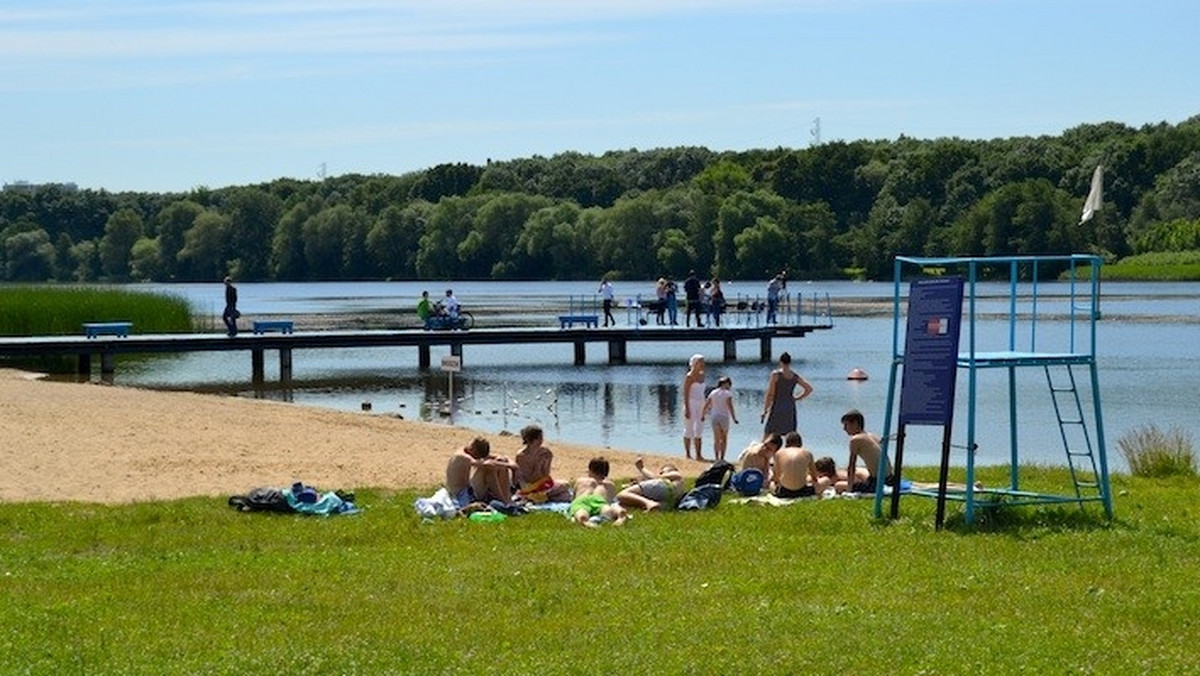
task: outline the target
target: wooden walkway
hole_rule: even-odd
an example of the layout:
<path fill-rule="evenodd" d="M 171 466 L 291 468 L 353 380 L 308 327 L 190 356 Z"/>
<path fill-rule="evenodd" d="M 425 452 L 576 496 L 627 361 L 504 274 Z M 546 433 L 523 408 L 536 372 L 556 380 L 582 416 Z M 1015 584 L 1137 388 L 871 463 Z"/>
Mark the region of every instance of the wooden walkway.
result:
<path fill-rule="evenodd" d="M 218 351 L 250 353 L 252 378 L 257 384 L 263 380 L 265 351 L 272 350 L 279 352 L 281 381 L 291 381 L 293 368 L 293 350 L 340 348 L 417 347 L 419 368 L 430 368 L 432 347 L 445 345 L 453 355 L 462 356 L 464 345 L 570 344 L 574 345 L 574 364 L 586 364 L 587 345 L 606 344 L 609 364 L 626 364 L 627 344 L 637 342 L 720 342 L 725 361 L 737 361 L 737 341 L 759 340 L 758 358 L 763 362 L 772 361 L 771 342 L 773 338 L 802 337 L 813 331 L 833 328 L 832 320 L 826 319 L 824 323 L 693 328 L 645 326 L 621 328 L 489 328 L 464 331 L 392 330 L 342 331 L 314 331 L 279 334 L 241 333 L 233 338 L 221 333 L 191 334 L 139 334 L 131 332 L 128 336 L 62 336 L 0 337 L 0 358 L 61 356 L 77 358 L 79 375 L 91 376 L 93 359 L 99 358 L 101 374 L 111 376 L 115 371 L 115 356 L 122 354 L 146 354 Z"/>

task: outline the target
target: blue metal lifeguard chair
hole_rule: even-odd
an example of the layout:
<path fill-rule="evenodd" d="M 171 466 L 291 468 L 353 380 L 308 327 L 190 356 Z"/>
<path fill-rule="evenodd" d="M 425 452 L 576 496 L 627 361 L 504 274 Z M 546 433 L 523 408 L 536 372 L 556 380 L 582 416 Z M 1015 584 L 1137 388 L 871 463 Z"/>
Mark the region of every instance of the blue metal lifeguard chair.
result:
<path fill-rule="evenodd" d="M 1113 513 L 1096 358 L 1096 324 L 1100 317 L 1099 296 L 1101 259 L 1093 254 L 1039 256 L 923 258 L 898 256 L 894 263 L 894 301 L 893 354 L 878 476 L 885 476 L 901 365 L 908 369 L 900 336 L 907 326 L 900 307 L 904 280 L 962 274 L 961 301 L 956 309 L 962 332 L 951 373 L 966 371 L 966 483 L 961 490 L 949 491 L 945 477 L 950 447 L 950 432 L 947 424 L 939 490 L 912 490 L 908 493 L 938 498 L 937 527 L 941 527 L 946 499 L 965 503 L 965 523 L 972 524 L 976 507 L 1072 503 L 1101 502 L 1108 519 Z M 1073 487 L 1069 493 L 1053 494 L 1023 490 L 1019 478 L 1020 458 L 1018 436 L 1017 373 L 1026 367 L 1043 371 Z M 978 488 L 975 479 L 977 416 L 977 403 L 982 373 L 997 369 L 1007 374 L 1009 458 L 1009 486 Z M 1065 274 L 1066 291 L 1055 294 L 1041 292 L 1038 279 L 1048 272 Z M 897 436 L 897 475 L 901 470 L 904 440 L 903 418 Z M 880 482 L 875 495 L 875 517 L 881 517 L 885 486 Z M 897 517 L 901 491 L 893 491 L 891 517 Z M 1085 371 L 1090 382 L 1081 394 L 1078 371 Z M 995 287 L 1008 278 L 1007 297 Z M 1000 320 L 981 327 L 979 323 L 999 316 Z M 980 494 L 990 497 L 981 503 Z M 1052 432 L 1042 436 L 1050 441 Z"/>

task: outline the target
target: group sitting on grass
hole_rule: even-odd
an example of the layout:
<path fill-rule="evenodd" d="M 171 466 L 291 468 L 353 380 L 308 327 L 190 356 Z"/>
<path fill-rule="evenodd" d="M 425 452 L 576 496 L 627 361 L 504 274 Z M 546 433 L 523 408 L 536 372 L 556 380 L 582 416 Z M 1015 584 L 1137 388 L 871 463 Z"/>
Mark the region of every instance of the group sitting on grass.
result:
<path fill-rule="evenodd" d="M 556 480 L 552 475 L 553 452 L 545 446 L 543 429 L 533 424 L 521 430 L 522 448 L 512 459 L 491 454 L 490 442 L 480 436 L 452 456 L 447 464 L 445 487 L 455 507 L 463 514 L 485 509 L 520 512 L 532 508 L 556 508 L 577 524 L 594 527 L 603 523 L 624 524 L 629 510 L 660 511 L 674 508 L 686 492 L 684 476 L 674 464 L 664 463 L 655 474 L 647 470 L 643 459 L 638 457 L 634 465 L 638 475 L 620 491 L 609 477 L 611 463 L 601 456 L 589 461 L 587 473 L 570 484 Z M 849 460 L 843 470 L 828 456 L 817 458 L 804 446 L 801 435 L 794 431 L 784 435 L 770 433 L 744 450 L 738 460 L 738 472 L 730 483 L 735 486 L 751 485 L 781 499 L 828 496 L 846 493 L 874 493 L 878 484 L 877 469 L 883 454 L 879 436 L 866 431 L 862 413 L 853 409 L 841 417 L 842 426 L 849 438 Z M 891 462 L 886 460 L 885 484 L 893 485 Z M 741 480 L 757 472 L 756 483 Z"/>

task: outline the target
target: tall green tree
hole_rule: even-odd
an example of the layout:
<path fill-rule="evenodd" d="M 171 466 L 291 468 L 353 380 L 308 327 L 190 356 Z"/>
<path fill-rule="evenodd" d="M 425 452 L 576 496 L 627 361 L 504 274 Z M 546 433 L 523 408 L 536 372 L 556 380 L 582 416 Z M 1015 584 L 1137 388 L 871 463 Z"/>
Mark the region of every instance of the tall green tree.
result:
<path fill-rule="evenodd" d="M 131 275 L 134 280 L 153 280 L 162 278 L 160 242 L 158 238 L 141 237 L 134 244 L 131 250 Z"/>
<path fill-rule="evenodd" d="M 285 212 L 272 236 L 271 245 L 270 267 L 273 277 L 280 280 L 302 280 L 310 278 L 305 252 L 303 226 L 306 221 L 324 209 L 324 201 L 320 196 L 312 195 L 300 200 Z"/>
<path fill-rule="evenodd" d="M 177 274 L 179 266 L 179 254 L 184 245 L 184 233 L 193 226 L 196 218 L 205 210 L 201 205 L 191 200 L 181 199 L 170 203 L 158 213 L 155 219 L 160 254 L 159 267 L 161 278 L 165 280 L 173 280 Z"/>
<path fill-rule="evenodd" d="M 717 225 L 714 237 L 714 266 L 716 274 L 723 279 L 752 276 L 758 268 L 756 263 L 752 269 L 743 268 L 742 260 L 738 258 L 735 239 L 741 232 L 758 224 L 760 218 L 765 218 L 777 225 L 787 208 L 787 201 L 775 194 L 762 190 L 750 193 L 740 192 L 732 194 L 722 202 L 717 213 Z M 775 268 L 776 272 L 787 264 L 779 254 L 774 254 L 770 263 L 764 262 L 766 268 Z"/>
<path fill-rule="evenodd" d="M 529 216 L 538 210 L 551 204 L 549 199 L 542 197 L 510 193 L 497 195 L 487 195 L 477 211 L 470 232 L 459 244 L 456 251 L 460 264 L 461 274 L 471 279 L 512 278 L 518 266 L 512 257 L 520 252 L 516 248 L 517 240 Z"/>
<path fill-rule="evenodd" d="M 99 243 L 99 250 L 103 272 L 112 281 L 128 281 L 130 274 L 130 261 L 133 244 L 142 236 L 143 221 L 140 215 L 132 209 L 125 208 L 117 211 L 109 218 L 105 225 L 105 232 Z"/>
<path fill-rule="evenodd" d="M 345 204 L 339 204 L 324 209 L 304 222 L 302 229 L 306 266 L 311 279 L 342 279 L 359 277 L 370 259 L 366 252 L 366 239 L 370 223 L 366 216 Z"/>
<path fill-rule="evenodd" d="M 278 197 L 258 188 L 241 188 L 229 194 L 223 208 L 229 219 L 230 226 L 229 234 L 232 257 L 237 260 L 237 278 L 244 280 L 261 280 L 268 277 L 269 271 L 270 248 L 264 244 L 270 241 L 283 209 L 283 203 Z"/>
<path fill-rule="evenodd" d="M 184 234 L 184 246 L 178 254 L 179 272 L 181 278 L 190 281 L 218 281 L 229 273 L 228 245 L 229 219 L 224 215 L 212 210 L 206 210 L 195 218 L 192 226 Z"/>
<path fill-rule="evenodd" d="M 4 259 L 6 280 L 15 281 L 43 282 L 53 278 L 56 266 L 55 249 L 46 231 L 40 228 L 14 234 L 4 241 Z"/>
<path fill-rule="evenodd" d="M 394 205 L 386 208 L 376 219 L 367 235 L 367 250 L 374 259 L 378 268 L 385 277 L 396 279 L 410 279 L 416 277 L 416 261 L 420 240 L 433 208 L 428 202 L 416 201 L 404 206 Z"/>
<path fill-rule="evenodd" d="M 514 277 L 527 279 L 582 279 L 595 277 L 592 247 L 588 222 L 602 213 L 597 207 L 584 211 L 572 202 L 563 202 L 554 205 L 541 208 L 529 216 L 517 240 L 516 248 L 521 254 L 514 257 L 515 268 Z"/>
<path fill-rule="evenodd" d="M 421 237 L 416 263 L 417 273 L 421 278 L 440 279 L 463 278 L 459 268 L 458 247 L 473 229 L 476 211 L 487 198 L 481 197 L 462 198 L 451 197 L 442 200 L 436 206 L 426 224 L 425 230 Z"/>

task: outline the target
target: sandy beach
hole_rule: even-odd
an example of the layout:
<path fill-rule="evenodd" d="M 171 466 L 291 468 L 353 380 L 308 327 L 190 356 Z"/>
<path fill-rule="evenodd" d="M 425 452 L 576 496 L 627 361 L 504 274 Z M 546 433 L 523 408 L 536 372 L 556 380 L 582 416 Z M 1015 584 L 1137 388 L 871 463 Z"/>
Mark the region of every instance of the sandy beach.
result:
<path fill-rule="evenodd" d="M 97 384 L 51 382 L 21 371 L 0 368 L 0 501 L 73 501 L 117 503 L 199 496 L 229 496 L 257 486 L 286 486 L 298 480 L 323 488 L 433 489 L 443 481 L 446 458 L 477 435 L 490 439 L 494 454 L 513 456 L 521 446 L 518 437 L 379 415 L 322 410 L 284 403 L 181 392 L 162 392 Z M 585 472 L 588 459 L 602 454 L 612 461 L 614 480 L 632 476 L 636 450 L 618 450 L 560 443 L 548 435 L 547 442 L 555 454 L 555 476 L 566 480 Z M 690 477 L 698 474 L 705 464 L 672 458 Z"/>

